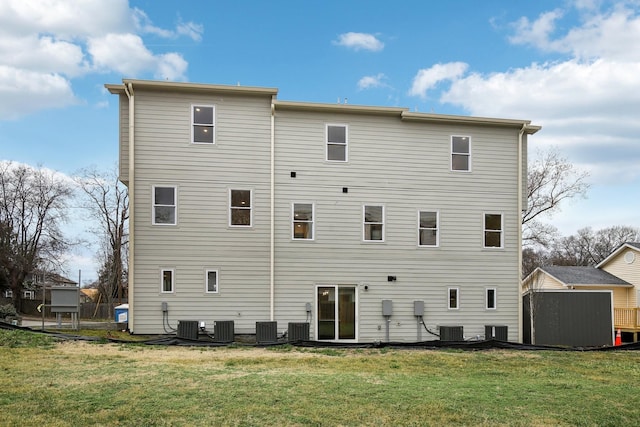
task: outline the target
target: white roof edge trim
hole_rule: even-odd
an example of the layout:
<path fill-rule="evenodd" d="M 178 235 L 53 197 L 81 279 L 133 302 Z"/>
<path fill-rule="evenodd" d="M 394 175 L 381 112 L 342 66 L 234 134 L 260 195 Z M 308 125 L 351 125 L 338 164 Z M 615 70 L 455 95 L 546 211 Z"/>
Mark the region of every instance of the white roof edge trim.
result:
<path fill-rule="evenodd" d="M 596 268 L 600 268 L 609 262 L 614 258 L 621 252 L 626 249 L 631 249 L 639 253 L 640 253 L 640 249 L 625 242 L 625 243 L 621 245 L 608 256 L 598 264 L 597 263 Z"/>

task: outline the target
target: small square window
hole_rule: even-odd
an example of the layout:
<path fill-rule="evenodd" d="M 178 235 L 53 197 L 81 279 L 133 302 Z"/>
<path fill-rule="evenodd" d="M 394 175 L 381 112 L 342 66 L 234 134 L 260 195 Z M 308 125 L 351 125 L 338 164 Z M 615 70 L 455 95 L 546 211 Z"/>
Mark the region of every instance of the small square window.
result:
<path fill-rule="evenodd" d="M 496 289 L 494 288 L 487 288 L 486 291 L 486 309 L 496 309 Z"/>
<path fill-rule="evenodd" d="M 314 236 L 313 234 L 314 224 L 314 205 L 307 203 L 295 203 L 293 206 L 292 231 L 292 239 L 313 240 Z"/>
<path fill-rule="evenodd" d="M 162 269 L 161 272 L 161 293 L 174 293 L 174 269 Z"/>
<path fill-rule="evenodd" d="M 155 186 L 153 189 L 153 216 L 152 220 L 154 225 L 176 225 L 176 211 L 177 207 L 176 200 L 176 187 L 165 187 Z"/>
<path fill-rule="evenodd" d="M 206 273 L 205 277 L 206 285 L 206 292 L 209 293 L 218 293 L 218 271 L 216 270 L 207 270 Z"/>
<path fill-rule="evenodd" d="M 503 218 L 501 214 L 484 214 L 484 248 L 503 248 Z"/>
<path fill-rule="evenodd" d="M 346 162 L 347 160 L 348 133 L 346 125 L 327 125 L 326 129 L 327 145 L 327 161 L 335 161 Z"/>
<path fill-rule="evenodd" d="M 214 144 L 215 119 L 215 106 L 195 105 L 192 108 L 192 142 L 198 144 Z"/>
<path fill-rule="evenodd" d="M 363 208 L 364 213 L 363 218 L 363 230 L 364 228 L 363 239 L 366 241 L 376 241 L 380 242 L 384 241 L 384 206 L 378 205 L 365 205 Z"/>
<path fill-rule="evenodd" d="M 252 190 L 230 190 L 230 225 L 240 227 L 251 227 L 252 223 Z"/>
<path fill-rule="evenodd" d="M 467 136 L 451 136 L 451 170 L 456 171 L 471 171 L 471 138 Z"/>
<path fill-rule="evenodd" d="M 459 289 L 457 288 L 448 288 L 448 309 L 458 309 L 459 307 Z"/>

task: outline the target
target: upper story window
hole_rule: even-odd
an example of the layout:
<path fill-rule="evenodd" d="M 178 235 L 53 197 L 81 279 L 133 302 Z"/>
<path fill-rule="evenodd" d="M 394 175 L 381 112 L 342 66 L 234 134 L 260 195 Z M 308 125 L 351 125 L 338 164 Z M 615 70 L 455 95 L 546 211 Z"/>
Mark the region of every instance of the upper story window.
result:
<path fill-rule="evenodd" d="M 484 248 L 503 248 L 503 218 L 502 214 L 484 214 Z"/>
<path fill-rule="evenodd" d="M 384 206 L 380 205 L 365 205 L 363 208 L 364 213 L 363 218 L 363 239 L 366 241 L 384 241 Z"/>
<path fill-rule="evenodd" d="M 294 239 L 300 239 L 313 240 L 314 218 L 314 205 L 309 203 L 293 203 L 292 237 Z"/>
<path fill-rule="evenodd" d="M 328 161 L 339 161 L 346 162 L 348 158 L 348 129 L 347 125 L 329 124 L 326 127 L 327 147 L 326 149 Z"/>
<path fill-rule="evenodd" d="M 438 222 L 439 216 L 437 211 L 419 211 L 419 246 L 428 246 L 435 247 L 439 245 L 439 239 Z"/>
<path fill-rule="evenodd" d="M 230 189 L 230 226 L 249 227 L 252 225 L 252 190 L 238 190 Z"/>
<path fill-rule="evenodd" d="M 175 225 L 177 217 L 176 213 L 177 207 L 176 198 L 177 189 L 175 187 L 153 186 L 153 216 L 152 220 L 154 225 Z"/>
<path fill-rule="evenodd" d="M 471 138 L 467 136 L 451 136 L 451 170 L 456 171 L 471 171 Z"/>
<path fill-rule="evenodd" d="M 214 133 L 215 129 L 215 107 L 210 105 L 192 105 L 192 143 L 201 144 L 211 144 L 215 143 Z"/>
<path fill-rule="evenodd" d="M 161 293 L 174 293 L 174 279 L 175 273 L 173 269 L 161 269 Z"/>
<path fill-rule="evenodd" d="M 216 270 L 207 270 L 205 274 L 206 290 L 207 293 L 218 293 L 218 271 Z"/>

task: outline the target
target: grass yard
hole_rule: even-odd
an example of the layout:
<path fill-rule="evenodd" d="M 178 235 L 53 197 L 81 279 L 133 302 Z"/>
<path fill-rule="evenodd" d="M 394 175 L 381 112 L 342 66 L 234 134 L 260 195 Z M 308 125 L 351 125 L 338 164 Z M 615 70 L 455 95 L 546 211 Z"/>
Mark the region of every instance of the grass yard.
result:
<path fill-rule="evenodd" d="M 640 425 L 640 353 L 630 351 L 598 352 L 409 350 L 371 349 L 311 349 L 290 347 L 264 348 L 239 347 L 209 348 L 162 347 L 135 344 L 113 344 L 78 342 L 53 342 L 50 337 L 22 331 L 0 331 L 0 425 L 7 426 L 336 426 L 512 425 L 517 426 L 570 425 L 627 426 Z"/>

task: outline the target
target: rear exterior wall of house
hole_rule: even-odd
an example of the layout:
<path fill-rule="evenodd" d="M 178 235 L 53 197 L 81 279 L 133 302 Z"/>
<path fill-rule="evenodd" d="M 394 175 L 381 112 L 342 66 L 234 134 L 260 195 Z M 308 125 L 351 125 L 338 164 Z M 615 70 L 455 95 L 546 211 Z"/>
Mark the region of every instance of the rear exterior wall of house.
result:
<path fill-rule="evenodd" d="M 135 91 L 134 178 L 130 177 L 128 165 L 121 165 L 121 177 L 134 191 L 134 267 L 131 330 L 142 334 L 166 332 L 183 320 L 213 321 L 234 320 L 236 333 L 254 333 L 256 321 L 277 320 L 279 333 L 285 330 L 288 322 L 310 322 L 310 338 L 320 340 L 372 342 L 388 338 L 393 341 L 434 340 L 414 315 L 414 300 L 424 303 L 424 323 L 434 333 L 441 326 L 463 326 L 465 338 L 484 337 L 485 325 L 507 325 L 509 340 L 519 339 L 519 288 L 518 135 L 521 128 L 468 121 L 404 120 L 399 112 L 371 113 L 353 108 L 319 105 L 315 108 L 280 107 L 269 95 L 210 91 L 158 90 L 142 85 Z M 121 162 L 129 162 L 128 97 L 120 92 Z M 271 291 L 271 141 L 274 155 L 273 301 Z M 193 143 L 195 128 L 213 133 L 213 142 Z M 213 122 L 198 126 L 198 107 L 213 112 Z M 382 300 L 391 300 L 391 316 L 383 316 Z"/>

